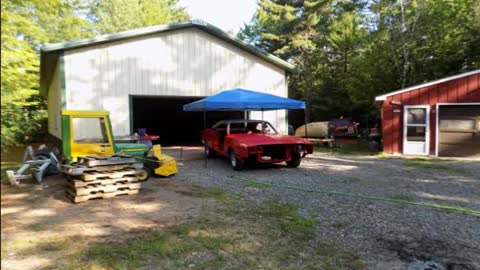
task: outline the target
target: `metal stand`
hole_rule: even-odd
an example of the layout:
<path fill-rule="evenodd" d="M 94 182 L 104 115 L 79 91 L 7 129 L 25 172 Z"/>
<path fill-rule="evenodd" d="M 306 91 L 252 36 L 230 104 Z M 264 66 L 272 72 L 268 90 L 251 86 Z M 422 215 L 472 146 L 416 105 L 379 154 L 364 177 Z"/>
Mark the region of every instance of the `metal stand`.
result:
<path fill-rule="evenodd" d="M 20 180 L 24 179 L 28 179 L 32 177 L 39 183 L 43 182 L 43 177 L 47 172 L 52 164 L 56 169 L 55 173 L 60 171 L 60 164 L 55 155 L 51 151 L 48 156 L 40 155 L 35 155 L 31 146 L 28 146 L 25 151 L 23 159 L 23 163 L 21 167 L 16 171 L 8 170 L 6 173 L 10 183 L 13 185 L 18 185 Z M 31 167 L 31 175 L 27 175 L 23 174 Z M 43 145 L 39 147 L 39 150 L 43 150 L 47 148 Z"/>

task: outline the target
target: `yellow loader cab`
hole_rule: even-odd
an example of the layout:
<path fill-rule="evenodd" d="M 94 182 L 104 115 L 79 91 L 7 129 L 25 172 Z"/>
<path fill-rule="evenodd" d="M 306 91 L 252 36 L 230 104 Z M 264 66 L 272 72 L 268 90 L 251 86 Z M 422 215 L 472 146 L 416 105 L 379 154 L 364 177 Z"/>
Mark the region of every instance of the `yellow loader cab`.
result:
<path fill-rule="evenodd" d="M 62 148 L 64 156 L 69 160 L 74 161 L 81 156 L 103 156 L 107 157 L 115 154 L 132 156 L 144 164 L 145 174 L 141 176 L 145 180 L 150 176 L 156 175 L 165 176 L 171 176 L 178 172 L 175 159 L 169 156 L 162 154 L 160 145 L 154 145 L 151 150 L 145 144 L 129 143 L 115 143 L 113 137 L 111 124 L 108 111 L 62 110 Z"/>

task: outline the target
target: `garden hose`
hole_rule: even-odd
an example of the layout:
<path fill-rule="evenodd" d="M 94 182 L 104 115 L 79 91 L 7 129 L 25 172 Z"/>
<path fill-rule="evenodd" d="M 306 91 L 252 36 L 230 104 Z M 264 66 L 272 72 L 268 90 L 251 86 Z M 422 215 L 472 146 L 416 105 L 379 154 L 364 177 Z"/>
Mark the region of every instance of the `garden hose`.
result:
<path fill-rule="evenodd" d="M 307 192 L 341 196 L 365 199 L 372 200 L 382 201 L 415 206 L 431 208 L 441 209 L 454 212 L 459 212 L 472 215 L 480 216 L 480 211 L 472 209 L 460 207 L 443 205 L 436 204 L 430 203 L 414 202 L 405 200 L 389 198 L 385 197 L 373 196 L 351 193 L 334 191 L 330 191 L 300 187 L 282 184 L 276 184 L 264 182 L 238 177 L 233 177 L 244 182 L 261 186 L 288 189 Z"/>

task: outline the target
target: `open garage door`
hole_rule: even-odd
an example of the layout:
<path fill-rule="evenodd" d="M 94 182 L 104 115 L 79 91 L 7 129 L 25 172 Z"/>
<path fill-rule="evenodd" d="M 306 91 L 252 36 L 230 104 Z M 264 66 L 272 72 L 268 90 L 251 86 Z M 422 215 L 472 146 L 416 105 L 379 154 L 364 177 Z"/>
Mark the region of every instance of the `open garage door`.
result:
<path fill-rule="evenodd" d="M 201 99 L 201 97 L 175 97 L 153 96 L 130 96 L 131 100 L 131 115 L 133 123 L 133 132 L 137 132 L 138 128 L 146 128 L 148 134 L 156 134 L 160 135 L 160 143 L 163 145 L 200 145 L 200 132 L 203 128 L 203 112 L 183 112 L 183 105 Z M 207 127 L 211 126 L 216 122 L 227 119 L 244 119 L 244 112 L 238 111 L 236 112 L 207 112 Z"/>
<path fill-rule="evenodd" d="M 439 105 L 439 125 L 438 130 L 439 134 L 438 147 L 438 152 L 439 156 L 475 157 L 480 157 L 480 105 Z"/>

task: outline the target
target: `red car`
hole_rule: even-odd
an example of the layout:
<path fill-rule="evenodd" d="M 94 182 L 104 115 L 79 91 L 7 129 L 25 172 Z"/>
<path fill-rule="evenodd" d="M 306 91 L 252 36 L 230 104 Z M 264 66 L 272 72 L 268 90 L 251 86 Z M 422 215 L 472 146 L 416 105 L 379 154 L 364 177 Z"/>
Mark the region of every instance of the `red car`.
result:
<path fill-rule="evenodd" d="M 358 135 L 358 128 L 357 130 L 358 123 L 355 122 L 351 119 L 333 119 L 329 121 L 329 129 L 332 130 L 332 135 L 336 136 L 337 137 L 357 137 Z"/>
<path fill-rule="evenodd" d="M 305 155 L 313 153 L 313 144 L 309 141 L 299 137 L 278 134 L 277 132 L 269 122 L 257 120 L 228 120 L 219 122 L 212 127 L 205 130 L 201 133 L 202 141 L 204 134 L 207 145 L 207 153 L 210 158 L 216 154 L 229 158 L 232 168 L 236 170 L 243 169 L 247 161 L 259 163 L 275 163 L 286 162 L 287 166 L 292 167 L 298 167 Z"/>

